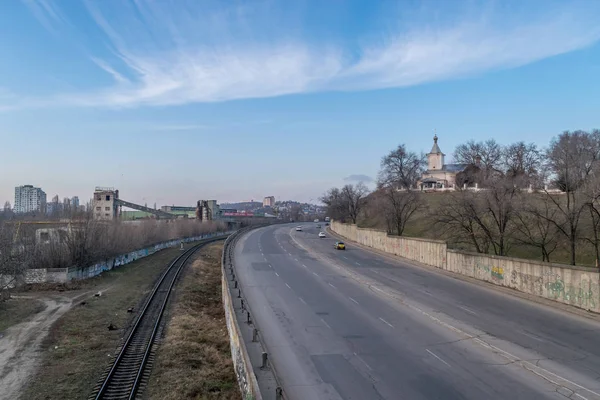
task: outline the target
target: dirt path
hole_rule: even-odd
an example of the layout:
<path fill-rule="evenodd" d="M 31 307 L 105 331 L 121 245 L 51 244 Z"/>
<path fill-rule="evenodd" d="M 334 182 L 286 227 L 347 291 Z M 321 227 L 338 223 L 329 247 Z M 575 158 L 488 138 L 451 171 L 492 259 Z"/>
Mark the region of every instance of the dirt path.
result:
<path fill-rule="evenodd" d="M 9 328 L 0 339 L 0 399 L 15 399 L 24 383 L 34 370 L 37 363 L 37 356 L 40 345 L 46 336 L 51 325 L 71 307 L 72 299 L 65 297 L 56 297 L 37 298 L 45 304 L 45 309 L 37 314 L 29 321 L 20 323 Z"/>

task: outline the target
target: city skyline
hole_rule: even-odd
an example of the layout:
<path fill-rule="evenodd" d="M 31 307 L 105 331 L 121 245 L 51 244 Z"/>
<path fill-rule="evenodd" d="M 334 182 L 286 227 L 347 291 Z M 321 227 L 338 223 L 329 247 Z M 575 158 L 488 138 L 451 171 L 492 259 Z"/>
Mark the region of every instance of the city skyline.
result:
<path fill-rule="evenodd" d="M 464 2 L 424 1 L 320 3 L 313 1 L 286 3 L 258 1 L 239 3 L 181 1 L 178 8 L 145 1 L 65 2 L 47 0 L 1 1 L 0 72 L 0 200 L 13 202 L 14 187 L 30 183 L 45 189 L 50 198 L 56 193 L 90 199 L 95 186 L 118 187 L 124 199 L 140 204 L 194 204 L 198 199 L 213 198 L 223 202 L 261 200 L 266 196 L 315 202 L 329 187 L 362 181 L 374 183 L 382 156 L 402 142 L 415 151 L 428 151 L 435 130 L 449 162 L 458 143 L 494 138 L 503 144 L 523 140 L 543 146 L 562 131 L 597 128 L 600 52 L 600 30 L 595 22 L 600 3 L 587 1 L 482 1 Z"/>
<path fill-rule="evenodd" d="M 72 196 L 61 196 L 57 194 L 50 196 L 41 185 L 24 184 L 15 187 L 13 191 L 13 197 L 2 201 L 3 206 L 8 202 L 11 206 L 11 210 L 15 212 L 30 212 L 28 211 L 17 211 L 15 207 L 17 203 L 17 192 L 24 188 L 34 189 L 43 193 L 45 201 L 42 202 L 49 206 L 52 203 L 56 203 L 61 207 L 65 205 L 72 206 L 76 208 L 89 206 L 93 200 L 93 196 L 85 200 L 83 204 L 80 204 L 80 196 L 76 195 Z M 265 196 L 262 201 L 256 199 L 233 201 L 222 201 L 216 199 L 219 204 L 231 204 L 249 202 L 262 203 L 265 207 L 265 201 L 270 198 L 274 199 L 271 206 L 283 202 L 297 202 L 297 199 L 278 199 L 274 196 Z M 178 204 L 171 202 L 167 202 L 163 204 L 159 204 L 155 203 L 156 208 L 173 206 Z M 309 199 L 313 202 L 305 202 L 303 203 L 316 205 L 320 204 L 319 199 Z M 49 208 L 46 213 L 50 213 Z M 147 200 L 144 204 L 148 204 Z"/>

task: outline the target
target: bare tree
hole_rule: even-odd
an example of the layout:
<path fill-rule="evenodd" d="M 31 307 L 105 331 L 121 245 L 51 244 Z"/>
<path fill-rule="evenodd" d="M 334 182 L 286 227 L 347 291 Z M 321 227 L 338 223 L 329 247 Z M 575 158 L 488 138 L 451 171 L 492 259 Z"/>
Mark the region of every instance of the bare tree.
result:
<path fill-rule="evenodd" d="M 596 165 L 591 175 L 587 180 L 582 190 L 585 204 L 590 217 L 589 221 L 583 226 L 584 230 L 583 239 L 592 245 L 595 251 L 595 263 L 596 267 L 600 267 L 600 170 L 599 165 Z"/>
<path fill-rule="evenodd" d="M 378 179 L 380 184 L 397 188 L 409 189 L 416 185 L 421 176 L 426 164 L 426 156 L 423 154 L 418 154 L 407 150 L 404 144 L 402 144 L 381 159 L 381 168 Z"/>
<path fill-rule="evenodd" d="M 295 221 L 300 221 L 302 216 L 302 209 L 300 205 L 299 204 L 295 204 L 291 206 L 290 215 L 291 219 Z"/>
<path fill-rule="evenodd" d="M 490 243 L 488 236 L 483 231 L 478 221 L 481 217 L 479 201 L 477 197 L 477 193 L 472 193 L 468 191 L 458 190 L 457 192 L 448 194 L 446 200 L 437 210 L 435 224 L 440 227 L 441 236 L 446 238 L 454 244 L 471 246 L 479 253 L 489 253 Z"/>
<path fill-rule="evenodd" d="M 521 204 L 520 208 L 516 214 L 516 229 L 515 240 L 519 243 L 535 247 L 540 249 L 542 256 L 542 261 L 550 262 L 550 256 L 558 247 L 560 233 L 555 224 L 559 222 L 561 216 L 556 206 L 548 197 L 532 194 L 521 199 Z"/>
<path fill-rule="evenodd" d="M 8 298 L 9 289 L 13 287 L 22 275 L 27 267 L 27 263 L 32 252 L 31 243 L 23 239 L 19 233 L 19 225 L 11 223 L 0 221 L 0 300 Z"/>
<path fill-rule="evenodd" d="M 542 186 L 543 182 L 543 160 L 542 153 L 534 143 L 527 144 L 521 141 L 510 145 L 504 148 L 502 152 L 502 166 L 507 176 L 517 181 L 521 186 L 526 185 Z"/>
<path fill-rule="evenodd" d="M 516 213 L 516 207 L 519 190 L 514 184 L 513 179 L 502 177 L 492 179 L 486 184 L 487 190 L 482 193 L 481 216 L 475 215 L 476 222 L 480 225 L 481 229 L 488 238 L 496 255 L 504 256 L 508 254 L 510 244 L 510 240 Z"/>
<path fill-rule="evenodd" d="M 410 190 L 404 191 L 400 191 L 392 186 L 387 186 L 380 189 L 379 193 L 383 200 L 383 203 L 380 212 L 384 213 L 386 221 L 388 234 L 395 234 L 402 236 L 407 224 L 418 210 L 422 209 L 424 205 L 422 198 L 422 193 Z"/>
<path fill-rule="evenodd" d="M 570 263 L 575 266 L 577 251 L 577 243 L 580 238 L 580 224 L 582 215 L 589 206 L 589 202 L 585 197 L 582 188 L 592 173 L 600 158 L 600 131 L 590 133 L 583 131 L 577 131 L 571 132 L 567 131 L 553 139 L 547 153 L 548 164 L 553 174 L 555 185 L 564 192 L 564 195 L 557 195 L 546 192 L 548 198 L 555 204 L 561 216 L 561 221 L 550 220 L 568 241 L 570 250 Z"/>
<path fill-rule="evenodd" d="M 362 209 L 366 202 L 366 197 L 369 193 L 368 188 L 361 182 L 355 185 L 347 184 L 341 190 L 341 194 L 343 201 L 348 207 L 348 216 L 352 221 L 353 224 L 356 224 L 359 215 Z"/>
<path fill-rule="evenodd" d="M 342 191 L 337 188 L 330 188 L 319 200 L 326 205 L 328 210 L 327 211 L 328 215 L 332 218 L 343 222 L 349 218 L 349 206 L 346 197 L 342 195 Z"/>
<path fill-rule="evenodd" d="M 476 251 L 486 253 L 491 248 L 496 255 L 504 256 L 508 254 L 511 242 L 511 238 L 516 212 L 515 208 L 519 191 L 511 179 L 502 177 L 490 179 L 486 183 L 487 190 L 474 193 L 459 190 L 457 194 L 452 196 L 450 201 L 440 208 L 437 223 L 442 225 L 447 235 L 467 238 L 475 248 Z"/>
<path fill-rule="evenodd" d="M 457 146 L 454 152 L 454 159 L 457 163 L 481 165 L 479 166 L 485 171 L 491 171 L 499 169 L 501 163 L 503 150 L 501 145 L 497 143 L 493 138 L 484 142 L 476 142 L 471 140 L 466 143 Z"/>

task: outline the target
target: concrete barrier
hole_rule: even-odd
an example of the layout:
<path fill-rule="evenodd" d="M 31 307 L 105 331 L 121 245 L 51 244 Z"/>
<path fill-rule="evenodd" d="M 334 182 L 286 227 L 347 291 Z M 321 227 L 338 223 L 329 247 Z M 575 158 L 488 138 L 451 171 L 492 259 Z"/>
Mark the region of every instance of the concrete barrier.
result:
<path fill-rule="evenodd" d="M 230 346 L 234 368 L 240 388 L 243 400 L 262 400 L 262 397 L 249 355 L 238 324 L 226 272 L 226 253 L 228 250 L 228 246 L 232 246 L 233 237 L 229 237 L 225 243 L 222 258 L 222 298 L 230 341 Z"/>
<path fill-rule="evenodd" d="M 498 285 L 512 288 L 522 292 L 553 300 L 591 311 L 600 312 L 600 275 L 597 269 L 558 264 L 546 263 L 539 261 L 449 250 L 445 242 L 416 238 L 390 236 L 380 230 L 358 228 L 354 225 L 344 224 L 333 221 L 330 228 L 336 233 L 360 244 L 382 251 L 439 268 Z"/>
<path fill-rule="evenodd" d="M 600 312 L 600 304 L 599 273 L 595 269 L 557 264 L 546 263 L 537 261 L 448 250 L 447 255 L 447 270 L 495 284 L 512 288 L 522 292 L 553 300 L 595 312 Z"/>
<path fill-rule="evenodd" d="M 227 236 L 233 232 L 217 232 L 191 237 L 180 239 L 176 239 L 156 244 L 152 246 L 134 251 L 104 260 L 89 266 L 83 268 L 77 267 L 70 267 L 67 272 L 66 281 L 77 279 L 85 279 L 93 277 L 117 267 L 122 266 L 155 253 L 161 250 L 177 246 L 182 242 L 187 243 L 222 236 Z"/>
<path fill-rule="evenodd" d="M 424 239 L 393 236 L 389 236 L 385 231 L 361 228 L 357 228 L 356 225 L 344 224 L 334 221 L 331 224 L 331 229 L 338 234 L 358 243 L 375 249 L 440 268 L 444 268 L 446 263 L 446 256 L 447 244 L 443 241 L 428 240 Z"/>
<path fill-rule="evenodd" d="M 51 283 L 62 283 L 73 280 L 87 279 L 93 277 L 117 267 L 122 266 L 155 253 L 161 250 L 177 246 L 182 242 L 187 243 L 222 236 L 227 236 L 235 231 L 228 231 L 226 232 L 216 232 L 203 235 L 167 241 L 156 244 L 152 246 L 134 251 L 104 260 L 100 261 L 88 266 L 82 267 L 75 266 L 67 268 L 48 268 L 26 269 L 21 281 L 27 284 L 53 282 Z M 12 276 L 0 276 L 0 282 L 7 282 L 12 281 Z M 11 282 L 10 287 L 16 286 Z"/>

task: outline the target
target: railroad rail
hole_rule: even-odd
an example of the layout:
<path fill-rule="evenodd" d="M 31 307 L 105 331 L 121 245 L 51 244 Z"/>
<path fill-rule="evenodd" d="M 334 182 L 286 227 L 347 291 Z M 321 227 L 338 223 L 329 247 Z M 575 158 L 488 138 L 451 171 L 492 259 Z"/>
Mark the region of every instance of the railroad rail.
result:
<path fill-rule="evenodd" d="M 142 386 L 146 384 L 153 355 L 153 346 L 157 337 L 163 314 L 174 286 L 181 271 L 190 257 L 201 247 L 209 243 L 223 239 L 219 238 L 205 241 L 194 246 L 186 251 L 169 264 L 150 294 L 149 298 L 144 305 L 112 366 L 93 399 L 100 400 L 135 399 L 141 392 Z"/>

